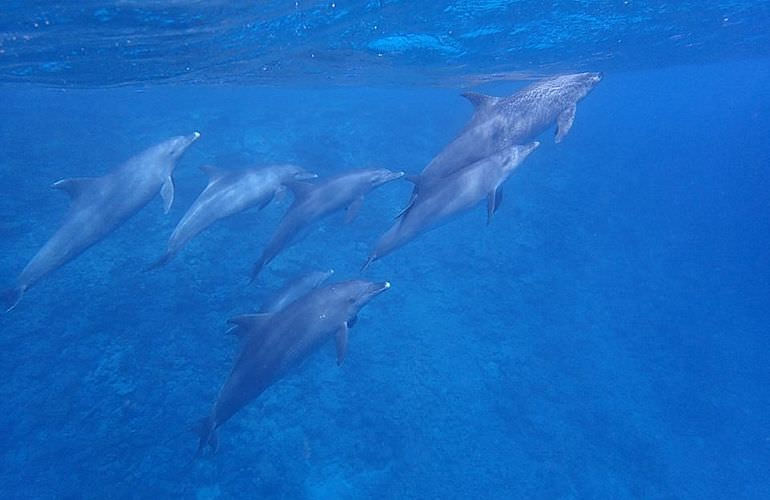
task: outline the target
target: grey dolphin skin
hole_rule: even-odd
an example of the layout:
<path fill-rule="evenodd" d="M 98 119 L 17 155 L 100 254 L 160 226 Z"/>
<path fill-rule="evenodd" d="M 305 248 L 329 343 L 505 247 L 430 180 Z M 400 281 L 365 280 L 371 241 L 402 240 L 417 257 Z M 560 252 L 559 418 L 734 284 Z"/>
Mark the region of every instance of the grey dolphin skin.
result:
<path fill-rule="evenodd" d="M 299 276 L 289 281 L 280 289 L 263 302 L 260 313 L 273 313 L 278 312 L 319 286 L 334 274 L 334 269 L 326 271 L 313 271 Z M 233 325 L 226 333 L 242 336 L 244 332 L 239 325 Z"/>
<path fill-rule="evenodd" d="M 335 271 L 331 269 L 326 271 L 313 271 L 299 276 L 289 281 L 278 291 L 266 300 L 262 305 L 260 311 L 264 313 L 273 313 L 283 309 L 289 304 L 295 301 L 306 294 L 311 290 L 318 287 L 330 277 Z"/>
<path fill-rule="evenodd" d="M 338 365 L 344 358 L 347 346 L 348 331 L 361 308 L 373 298 L 390 287 L 388 282 L 376 283 L 358 280 L 352 280 L 324 286 L 311 291 L 275 314 L 264 314 L 240 316 L 230 321 L 247 331 L 242 349 L 228 378 L 221 390 L 210 414 L 200 422 L 198 429 L 200 440 L 198 450 L 199 456 L 206 446 L 217 447 L 216 430 L 242 408 L 256 398 L 275 382 L 307 358 L 323 344 L 334 336 L 336 340 Z"/>
<path fill-rule="evenodd" d="M 317 177 L 296 165 L 276 165 L 268 167 L 226 170 L 211 166 L 200 167 L 209 177 L 209 183 L 194 202 L 177 225 L 169 240 L 165 254 L 149 268 L 151 269 L 165 265 L 182 249 L 185 244 L 206 228 L 218 220 L 245 210 L 255 205 L 261 209 L 265 207 L 283 187 L 284 182 L 309 179 Z"/>
<path fill-rule="evenodd" d="M 507 97 L 496 97 L 475 93 L 462 94 L 474 105 L 474 113 L 470 121 L 457 137 L 434 158 L 414 180 L 415 186 L 412 196 L 404 211 L 408 210 L 418 192 L 440 179 L 512 145 L 524 144 L 533 140 L 555 122 L 557 126 L 555 141 L 560 143 L 573 125 L 577 103 L 587 95 L 602 79 L 602 73 L 580 73 L 555 76 L 536 82 Z"/>
<path fill-rule="evenodd" d="M 268 263 L 295 239 L 300 231 L 316 221 L 342 208 L 347 207 L 346 221 L 349 222 L 355 218 L 366 194 L 378 186 L 403 177 L 404 172 L 395 172 L 385 169 L 355 169 L 315 184 L 300 182 L 292 182 L 287 184 L 294 194 L 295 200 L 281 221 L 279 226 L 253 269 L 252 281 L 256 279 L 263 267 Z"/>
<path fill-rule="evenodd" d="M 71 198 L 70 208 L 62 225 L 30 261 L 18 277 L 16 287 L 3 294 L 9 305 L 8 312 L 15 307 L 26 290 L 41 278 L 70 261 L 103 238 L 136 213 L 160 192 L 163 199 L 165 213 L 169 210 L 174 198 L 174 185 L 171 177 L 177 161 L 190 145 L 201 135 L 197 131 L 190 135 L 174 137 L 152 147 L 133 157 L 117 168 L 102 177 L 62 179 L 51 186 L 68 193 Z"/>
<path fill-rule="evenodd" d="M 488 201 L 488 224 L 501 202 L 501 186 L 515 168 L 522 163 L 527 156 L 539 146 L 539 142 L 533 142 L 526 145 L 509 147 L 485 159 L 479 161 L 442 180 L 430 189 L 421 193 L 413 205 L 380 239 L 362 270 L 367 268 L 371 263 L 403 245 L 419 234 L 445 221 L 451 216 L 467 210 L 471 208 L 486 197 Z"/>

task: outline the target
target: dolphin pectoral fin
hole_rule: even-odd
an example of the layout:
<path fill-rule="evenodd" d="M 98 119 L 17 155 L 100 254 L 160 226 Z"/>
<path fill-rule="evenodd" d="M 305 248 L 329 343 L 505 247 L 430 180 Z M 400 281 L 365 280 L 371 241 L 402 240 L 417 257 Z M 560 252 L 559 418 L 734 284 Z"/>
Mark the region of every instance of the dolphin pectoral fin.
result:
<path fill-rule="evenodd" d="M 495 190 L 491 191 L 488 195 L 487 202 L 487 224 L 489 225 L 491 222 L 494 214 L 499 208 L 502 202 L 503 195 L 502 186 L 500 186 Z"/>
<path fill-rule="evenodd" d="M 500 98 L 484 94 L 473 92 L 467 92 L 460 95 L 467 99 L 473 105 L 476 110 L 493 105 L 498 102 Z"/>
<path fill-rule="evenodd" d="M 557 128 L 555 138 L 555 143 L 560 143 L 568 133 L 574 121 L 576 109 L 576 105 L 572 105 L 564 110 L 557 118 Z"/>
<path fill-rule="evenodd" d="M 337 330 L 335 339 L 336 341 L 337 364 L 339 367 L 342 363 L 346 354 L 348 338 L 348 323 L 346 322 Z"/>
<path fill-rule="evenodd" d="M 234 317 L 228 320 L 228 323 L 234 325 L 234 327 L 227 330 L 226 334 L 232 334 L 242 338 L 248 335 L 251 335 L 260 331 L 268 324 L 273 315 L 272 313 L 259 313 L 257 314 L 248 314 Z"/>
<path fill-rule="evenodd" d="M 6 314 L 11 311 L 17 306 L 21 299 L 24 293 L 24 289 L 20 287 L 6 290 L 0 293 L 0 302 L 5 309 Z"/>
<path fill-rule="evenodd" d="M 356 217 L 362 205 L 364 200 L 363 196 L 359 196 L 347 207 L 346 211 L 346 215 L 344 221 L 347 224 L 353 221 Z"/>
<path fill-rule="evenodd" d="M 69 178 L 60 180 L 54 183 L 51 187 L 66 192 L 70 197 L 72 201 L 76 200 L 78 197 L 98 180 L 98 178 L 90 177 L 84 177 L 82 178 Z"/>
<path fill-rule="evenodd" d="M 164 207 L 164 213 L 167 215 L 174 201 L 174 185 L 172 177 L 168 176 L 164 182 L 161 189 L 161 196 L 163 201 Z"/>
<path fill-rule="evenodd" d="M 274 191 L 269 195 L 258 205 L 257 210 L 259 211 L 263 209 L 270 203 L 275 199 L 277 191 Z"/>

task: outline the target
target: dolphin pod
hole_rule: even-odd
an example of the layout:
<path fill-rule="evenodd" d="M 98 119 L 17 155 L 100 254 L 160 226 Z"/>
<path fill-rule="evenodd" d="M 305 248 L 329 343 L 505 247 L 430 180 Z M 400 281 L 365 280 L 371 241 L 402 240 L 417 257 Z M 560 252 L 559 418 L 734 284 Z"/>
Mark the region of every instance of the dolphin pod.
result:
<path fill-rule="evenodd" d="M 347 211 L 345 220 L 350 223 L 356 216 L 363 202 L 364 196 L 376 187 L 404 176 L 404 172 L 394 172 L 384 169 L 360 169 L 346 172 L 317 184 L 294 182 L 287 184 L 294 193 L 295 200 L 282 220 L 274 235 L 264 250 L 260 258 L 254 266 L 252 274 L 252 280 L 256 279 L 262 268 L 297 238 L 299 233 L 313 222 L 345 207 Z"/>
<path fill-rule="evenodd" d="M 556 121 L 555 143 L 561 142 L 572 127 L 577 103 L 587 95 L 602 79 L 602 73 L 580 73 L 552 77 L 534 83 L 507 97 L 495 97 L 477 93 L 462 93 L 474 106 L 474 113 L 470 121 L 455 139 L 442 150 L 413 180 L 415 184 L 412 196 L 402 213 L 409 210 L 420 190 L 426 189 L 439 180 L 475 162 L 485 158 L 511 145 L 520 145 L 532 141 Z"/>
<path fill-rule="evenodd" d="M 488 224 L 502 201 L 501 188 L 502 184 L 516 167 L 522 163 L 527 156 L 539 146 L 539 141 L 521 146 L 511 146 L 489 157 L 476 162 L 437 183 L 434 188 L 420 194 L 410 209 L 399 218 L 394 224 L 381 238 L 363 268 L 364 270 L 374 261 L 408 242 L 418 234 L 446 221 L 449 217 L 471 208 L 486 197 L 488 201 Z"/>
<path fill-rule="evenodd" d="M 467 211 L 486 198 L 488 224 L 501 204 L 505 179 L 541 144 L 535 139 L 555 123 L 555 143 L 560 143 L 572 128 L 577 104 L 603 79 L 601 73 L 579 73 L 542 79 L 504 98 L 474 93 L 463 94 L 474 106 L 473 116 L 457 137 L 433 158 L 418 175 L 405 176 L 404 172 L 381 169 L 356 169 L 309 183 L 316 175 L 291 164 L 236 170 L 202 167 L 210 181 L 178 223 L 168 241 L 164 254 L 150 268 L 163 267 L 193 238 L 220 219 L 255 206 L 261 209 L 286 188 L 295 197 L 253 268 L 252 282 L 259 272 L 315 222 L 344 208 L 347 222 L 354 220 L 367 193 L 380 186 L 403 177 L 414 183 L 412 195 L 390 228 L 380 237 L 362 269 L 457 214 Z M 351 280 L 323 285 L 333 271 L 309 273 L 291 281 L 262 305 L 261 312 L 231 318 L 229 332 L 241 338 L 239 354 L 209 413 L 196 427 L 199 437 L 198 453 L 218 446 L 217 431 L 230 418 L 313 353 L 325 342 L 335 338 L 338 365 L 346 355 L 349 331 L 356 322 L 358 312 L 376 296 L 391 287 L 389 282 Z M 70 194 L 71 206 L 63 224 L 22 270 L 14 286 L 0 296 L 12 310 L 30 286 L 73 259 L 121 225 L 160 192 L 167 213 L 174 199 L 173 168 L 186 149 L 201 135 L 197 133 L 171 138 L 138 154 L 102 177 L 61 180 L 52 186 Z"/>

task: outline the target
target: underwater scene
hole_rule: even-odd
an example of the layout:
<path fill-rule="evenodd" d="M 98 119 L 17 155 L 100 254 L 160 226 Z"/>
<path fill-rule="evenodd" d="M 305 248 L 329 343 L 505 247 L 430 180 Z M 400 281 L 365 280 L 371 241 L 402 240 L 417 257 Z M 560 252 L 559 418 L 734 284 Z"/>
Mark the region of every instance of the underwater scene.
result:
<path fill-rule="evenodd" d="M 402 0 L 318 1 L 131 0 L 62 2 L 8 0 L 0 12 L 0 498 L 172 498 L 397 499 L 770 498 L 770 2 L 758 1 L 699 2 L 476 0 L 412 2 Z"/>

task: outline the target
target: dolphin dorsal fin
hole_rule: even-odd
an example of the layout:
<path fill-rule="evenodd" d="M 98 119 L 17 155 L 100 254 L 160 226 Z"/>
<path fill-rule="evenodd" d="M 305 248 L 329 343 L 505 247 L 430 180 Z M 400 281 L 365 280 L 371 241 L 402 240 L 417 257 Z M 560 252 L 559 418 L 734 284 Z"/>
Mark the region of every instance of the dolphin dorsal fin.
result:
<path fill-rule="evenodd" d="M 73 202 L 82 195 L 82 193 L 95 183 L 99 179 L 95 177 L 83 177 L 81 178 L 69 178 L 60 180 L 54 183 L 51 187 L 66 192 L 70 197 Z"/>
<path fill-rule="evenodd" d="M 256 314 L 247 314 L 234 317 L 228 320 L 228 324 L 235 325 L 226 332 L 229 334 L 233 334 L 242 339 L 257 333 L 264 329 L 273 315 L 272 313 L 260 313 Z"/>
<path fill-rule="evenodd" d="M 488 95 L 474 92 L 467 92 L 460 95 L 466 99 L 471 102 L 476 110 L 488 107 L 493 105 L 498 102 L 500 98 L 498 97 Z"/>
<path fill-rule="evenodd" d="M 228 171 L 219 167 L 211 165 L 204 165 L 200 167 L 201 171 L 206 174 L 209 178 L 209 184 L 225 176 Z"/>
<path fill-rule="evenodd" d="M 290 181 L 283 184 L 287 187 L 292 191 L 296 200 L 307 198 L 309 195 L 316 187 L 315 185 L 307 182 L 299 181 Z"/>

